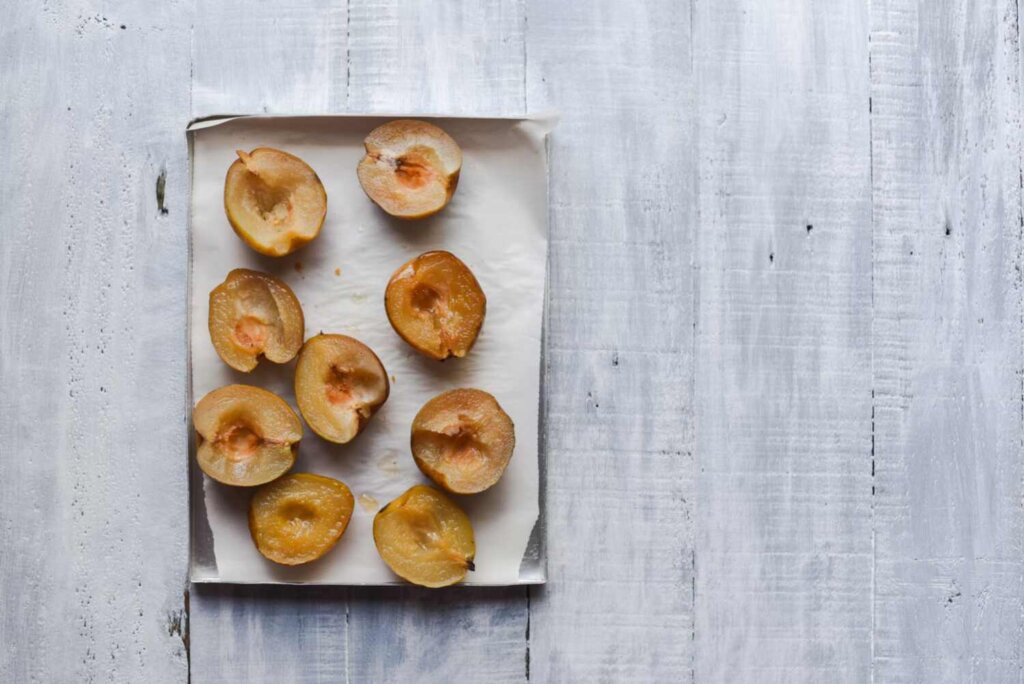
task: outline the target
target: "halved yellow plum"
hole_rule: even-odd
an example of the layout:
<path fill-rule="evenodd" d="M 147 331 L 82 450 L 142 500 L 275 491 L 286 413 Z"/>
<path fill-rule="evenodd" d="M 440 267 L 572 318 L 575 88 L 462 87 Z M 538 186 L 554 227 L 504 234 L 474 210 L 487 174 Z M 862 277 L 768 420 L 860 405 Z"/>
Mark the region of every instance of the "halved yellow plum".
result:
<path fill-rule="evenodd" d="M 351 441 L 364 427 L 372 416 L 388 398 L 390 387 L 386 372 L 378 357 L 369 347 L 354 338 L 343 335 L 322 333 L 308 340 L 300 351 L 295 374 L 295 394 L 300 411 L 312 430 L 326 440 L 342 444 Z"/>
<path fill-rule="evenodd" d="M 431 251 L 415 257 L 396 270 L 388 283 L 385 294 L 385 307 L 388 318 L 395 331 L 417 351 L 436 360 L 444 360 L 452 356 L 462 358 L 470 351 L 476 340 L 483 323 L 486 311 L 486 298 L 476 278 L 468 267 L 454 255 L 445 251 Z"/>
<path fill-rule="evenodd" d="M 446 206 L 456 189 L 462 164 L 462 151 L 456 142 L 444 131 L 434 124 L 417 120 L 395 120 L 382 125 L 372 131 L 364 141 L 366 152 L 356 169 L 359 182 L 369 198 L 388 214 L 403 219 L 423 218 L 438 212 Z"/>
<path fill-rule="evenodd" d="M 200 468 L 210 477 L 224 484 L 236 486 L 256 486 L 272 481 L 287 472 L 294 464 L 298 445 L 303 433 L 300 419 L 284 400 L 267 390 L 246 385 L 229 385 L 212 391 L 203 397 L 193 410 L 193 421 L 198 440 L 197 459 Z"/>
<path fill-rule="evenodd" d="M 281 280 L 269 274 L 247 269 L 235 269 L 230 272 L 225 280 L 210 293 L 208 324 L 212 342 L 220 358 L 231 367 L 242 372 L 249 372 L 256 368 L 260 355 L 275 363 L 286 363 L 295 357 L 302 345 L 304 336 L 304 317 L 300 303 L 289 286 Z"/>
<path fill-rule="evenodd" d="M 473 494 L 481 492 L 496 484 L 503 474 L 511 458 L 515 443 L 514 424 L 492 395 L 481 390 L 465 388 L 445 392 L 429 400 L 420 410 L 413 421 L 411 435 L 411 449 L 415 462 L 422 472 L 447 491 L 457 494 Z"/>
<path fill-rule="evenodd" d="M 253 249 L 262 254 L 275 257 L 289 254 L 318 236 L 325 218 L 327 207 L 327 195 L 322 183 L 313 169 L 301 159 L 284 151 L 261 146 L 249 152 L 237 150 L 238 159 L 229 167 L 225 182 L 224 201 L 227 217 L 237 235 Z"/>
<path fill-rule="evenodd" d="M 474 570 L 475 544 L 473 529 L 468 516 L 444 494 L 426 485 L 418 485 L 411 488 L 380 510 L 374 518 L 373 535 L 380 556 L 393 572 L 411 583 L 433 588 L 451 585 L 463 581 L 468 571 Z"/>
<path fill-rule="evenodd" d="M 350 490 L 343 482 L 324 476 L 307 473 L 289 474 L 255 491 L 250 504 L 249 525 L 251 534 L 258 551 L 271 561 L 285 565 L 299 565 L 318 559 L 334 547 L 347 528 L 353 513 L 354 499 Z"/>

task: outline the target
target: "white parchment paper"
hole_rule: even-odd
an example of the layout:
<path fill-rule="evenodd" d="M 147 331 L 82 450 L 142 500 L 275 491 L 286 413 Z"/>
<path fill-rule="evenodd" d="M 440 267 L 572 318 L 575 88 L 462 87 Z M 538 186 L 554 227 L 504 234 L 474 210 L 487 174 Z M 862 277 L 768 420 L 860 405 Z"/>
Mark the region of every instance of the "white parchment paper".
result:
<path fill-rule="evenodd" d="M 492 393 L 515 422 L 516 449 L 504 477 L 490 491 L 470 497 L 454 497 L 470 516 L 477 537 L 476 571 L 466 579 L 469 584 L 503 585 L 517 583 L 521 561 L 539 512 L 538 422 L 541 339 L 547 247 L 546 157 L 544 140 L 555 120 L 433 119 L 463 147 L 464 163 L 457 191 L 448 207 L 435 217 L 410 223 L 389 218 L 363 194 L 355 173 L 365 135 L 388 117 L 249 117 L 193 125 L 191 360 L 193 402 L 219 386 L 234 383 L 254 384 L 274 391 L 296 408 L 292 383 L 295 362 L 280 366 L 263 360 L 251 375 L 231 370 L 214 352 L 207 326 L 209 292 L 234 268 L 245 267 L 273 273 L 291 285 L 304 308 L 307 338 L 321 331 L 351 335 L 374 348 L 392 379 L 390 398 L 362 433 L 347 446 L 324 442 L 306 426 L 294 472 L 315 472 L 344 480 L 357 499 L 353 520 L 338 546 L 320 560 L 298 568 L 284 568 L 267 561 L 255 550 L 247 526 L 248 490 L 225 487 L 204 477 L 202 493 L 213 541 L 220 582 L 304 582 L 328 584 L 388 584 L 398 581 L 378 556 L 371 536 L 375 511 L 414 484 L 429 482 L 414 465 L 409 448 L 411 420 L 424 402 L 440 392 L 457 387 L 477 387 Z M 329 210 L 320 236 L 297 253 L 278 259 L 261 256 L 243 244 L 230 227 L 223 208 L 224 177 L 238 150 L 260 146 L 276 147 L 298 155 L 315 169 L 327 189 Z M 452 251 L 474 271 L 487 297 L 487 313 L 480 337 L 468 358 L 434 362 L 416 353 L 393 332 L 382 305 L 385 286 L 392 272 L 406 260 L 433 248 Z"/>

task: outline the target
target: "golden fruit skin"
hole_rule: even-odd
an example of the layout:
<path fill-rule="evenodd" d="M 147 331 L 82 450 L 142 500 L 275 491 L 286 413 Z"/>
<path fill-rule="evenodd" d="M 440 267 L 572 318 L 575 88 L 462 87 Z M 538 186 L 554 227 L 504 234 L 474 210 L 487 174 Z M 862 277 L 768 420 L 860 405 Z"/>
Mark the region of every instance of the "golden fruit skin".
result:
<path fill-rule="evenodd" d="M 301 413 L 312 430 L 325 440 L 340 444 L 348 443 L 358 435 L 377 411 L 388 400 L 390 385 L 386 371 L 374 351 L 355 338 L 343 335 L 322 333 L 309 339 L 299 353 L 294 382 L 296 399 Z"/>
<path fill-rule="evenodd" d="M 343 482 L 324 476 L 307 473 L 297 473 L 285 476 L 258 489 L 254 494 L 250 503 L 249 516 L 250 533 L 259 552 L 271 561 L 285 565 L 299 565 L 318 559 L 334 547 L 347 528 L 353 513 L 354 499 L 350 489 Z"/>
<path fill-rule="evenodd" d="M 514 423 L 494 397 L 479 389 L 463 388 L 444 392 L 425 403 L 413 420 L 411 432 L 411 450 L 416 464 L 423 473 L 446 491 L 456 494 L 476 494 L 490 488 L 498 482 L 507 468 L 515 447 Z"/>
<path fill-rule="evenodd" d="M 225 181 L 224 200 L 226 215 L 234 231 L 249 247 L 262 254 L 275 257 L 284 256 L 293 252 L 317 237 L 325 220 L 327 208 L 327 196 L 323 185 L 316 173 L 306 162 L 294 155 L 274 148 L 260 147 L 248 153 L 238 151 L 239 159 L 232 163 L 228 170 Z M 283 222 L 283 218 L 294 218 L 298 225 L 289 226 L 283 231 L 267 228 Z M 297 208 L 300 213 L 296 218 L 291 213 Z"/>
<path fill-rule="evenodd" d="M 228 274 L 227 279 L 210 292 L 208 325 L 212 343 L 219 356 L 227 365 L 242 372 L 250 372 L 257 367 L 260 355 L 275 363 L 286 363 L 295 357 L 302 345 L 304 334 L 304 316 L 300 303 L 291 288 L 283 281 L 269 274 L 247 269 L 234 269 Z M 240 339 L 239 331 L 247 325 L 260 331 L 264 339 Z"/>
<path fill-rule="evenodd" d="M 198 439 L 197 462 L 204 473 L 213 479 L 226 485 L 247 487 L 261 485 L 280 477 L 294 465 L 296 450 L 303 433 L 301 422 L 289 405 L 278 396 L 261 388 L 244 385 L 230 385 L 213 390 L 202 398 L 193 410 L 193 422 Z"/>
<path fill-rule="evenodd" d="M 421 219 L 438 213 L 449 203 L 457 187 L 462 165 L 462 152 L 457 143 L 444 131 L 434 124 L 417 120 L 396 120 L 384 124 L 373 130 L 364 141 L 366 153 L 357 166 L 357 175 L 361 186 L 369 198 L 389 215 L 402 219 Z"/>
<path fill-rule="evenodd" d="M 385 292 L 385 310 L 392 327 L 403 340 L 419 352 L 430 358 L 441 361 L 453 356 L 461 358 L 467 355 L 477 340 L 486 316 L 486 297 L 475 276 L 466 264 L 449 252 L 437 250 L 424 253 L 403 264 L 392 274 Z"/>
<path fill-rule="evenodd" d="M 466 513 L 440 491 L 424 485 L 415 485 L 376 513 L 373 525 L 374 540 L 381 557 L 394 573 L 413 584 L 431 588 L 447 586 L 463 581 L 468 570 L 474 570 L 475 540 L 471 523 Z"/>

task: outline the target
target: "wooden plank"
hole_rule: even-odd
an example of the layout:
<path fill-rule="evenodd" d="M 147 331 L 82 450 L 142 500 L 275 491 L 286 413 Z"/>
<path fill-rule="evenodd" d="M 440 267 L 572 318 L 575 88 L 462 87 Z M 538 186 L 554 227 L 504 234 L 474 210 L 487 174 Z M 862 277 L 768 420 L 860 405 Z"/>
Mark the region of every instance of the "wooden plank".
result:
<path fill-rule="evenodd" d="M 466 114 L 476 116 L 521 114 L 525 111 L 524 92 L 525 55 L 524 34 L 524 0 L 485 0 L 473 3 L 426 3 L 413 0 L 351 0 L 349 4 L 349 66 L 348 109 L 353 112 Z"/>
<path fill-rule="evenodd" d="M 352 589 L 350 593 L 349 676 L 351 682 L 458 681 L 487 683 L 523 682 L 526 677 L 527 602 L 525 589 L 517 587 L 495 589 L 462 587 L 439 591 L 411 588 Z"/>
<path fill-rule="evenodd" d="M 870 385 L 871 231 L 866 4 L 732 0 L 697 4 L 695 26 L 700 104 L 700 166 L 699 299 L 696 388 L 698 479 L 695 677 L 698 682 L 862 682 L 870 680 L 872 559 L 871 514 L 871 389 Z"/>
<path fill-rule="evenodd" d="M 280 39 L 281 23 L 275 12 L 200 2 L 197 21 L 194 114 L 246 111 L 338 111 L 424 111 L 515 113 L 522 111 L 522 26 L 507 3 L 491 3 L 480 11 L 436 16 L 406 3 L 351 3 L 347 22 L 322 2 L 298 6 L 284 27 L 290 34 Z M 526 599 L 524 589 L 466 593 L 465 599 L 450 605 L 450 594 L 426 596 L 417 590 L 316 591 L 317 600 L 306 600 L 301 589 L 231 589 L 210 587 L 195 592 L 192 600 L 194 681 L 319 681 L 338 671 L 339 662 L 352 681 L 385 681 L 426 671 L 439 678 L 467 674 L 475 661 L 488 664 L 474 681 L 519 681 L 525 668 Z M 485 43 L 507 46 L 501 55 L 476 56 L 477 72 L 459 60 L 485 28 L 495 40 Z M 316 18 L 326 12 L 331 25 L 344 24 L 346 30 L 326 46 Z M 291 45 L 289 61 L 266 63 L 257 56 L 272 51 L 279 40 Z M 293 88 L 260 85 L 283 82 L 287 74 L 306 68 L 304 85 Z M 430 82 L 438 87 L 422 89 L 412 103 L 407 98 L 413 81 Z M 339 92 L 338 73 L 351 80 L 347 93 Z M 351 66 L 344 65 L 345 53 L 352 52 Z M 242 32 L 227 28 L 244 23 Z"/>
<path fill-rule="evenodd" d="M 696 226 L 696 149 L 689 3 L 669 2 L 626 3 L 609 0 L 581 3 L 530 0 L 527 10 L 528 103 L 531 110 L 558 109 L 564 118 L 551 140 L 550 304 L 545 411 L 548 463 L 549 585 L 531 594 L 530 679 L 543 682 L 683 682 L 691 679 L 693 546 L 693 272 L 691 257 Z"/>
<path fill-rule="evenodd" d="M 186 149 L 182 129 L 188 117 L 190 3 L 133 4 L 84 1 L 60 7 L 45 3 L 7 3 L 0 24 L 0 137 L 4 172 L 0 174 L 0 291 L 0 439 L 3 467 L 0 489 L 0 674 L 10 682 L 183 682 L 187 677 L 185 597 L 187 495 L 183 456 L 185 441 L 184 337 L 186 248 Z"/>
<path fill-rule="evenodd" d="M 347 655 L 348 595 L 346 589 L 311 587 L 261 587 L 194 585 L 191 596 L 192 683 L 245 684 L 268 682 L 304 683 L 309 682 L 347 682 Z"/>
<path fill-rule="evenodd" d="M 280 4 L 209 0 L 197 0 L 193 49 L 193 117 L 221 113 L 327 113 L 345 109 L 347 33 L 346 3 L 342 0 L 290 0 L 284 12 Z M 296 684 L 344 680 L 347 654 L 348 593 L 308 588 L 239 588 L 210 586 L 196 588 L 191 599 L 192 682 L 287 682 Z"/>
<path fill-rule="evenodd" d="M 512 115 L 524 112 L 523 8 L 519 0 L 487 0 L 481 3 L 421 3 L 408 0 L 353 0 L 349 7 L 349 54 L 348 109 L 361 112 L 417 112 Z M 522 682 L 526 675 L 526 640 L 528 617 L 525 588 L 495 590 L 459 589 L 437 592 L 411 589 L 352 590 L 349 621 L 349 675 L 353 682 L 427 681 Z"/>
<path fill-rule="evenodd" d="M 281 114 L 320 114 L 344 111 L 347 74 L 347 2 L 343 0 L 290 0 L 286 3 L 256 3 L 237 0 L 196 0 L 196 18 L 193 37 L 192 111 L 194 115 L 270 113 Z"/>
<path fill-rule="evenodd" d="M 1021 677 L 1024 583 L 1022 548 L 1022 364 L 1021 237 L 1019 35 L 1017 4 L 1002 0 L 965 3 L 942 0 L 924 6 L 908 0 L 887 0 L 871 4 L 871 67 L 875 270 L 874 372 L 876 581 L 874 670 L 878 682 L 1019 682 Z"/>

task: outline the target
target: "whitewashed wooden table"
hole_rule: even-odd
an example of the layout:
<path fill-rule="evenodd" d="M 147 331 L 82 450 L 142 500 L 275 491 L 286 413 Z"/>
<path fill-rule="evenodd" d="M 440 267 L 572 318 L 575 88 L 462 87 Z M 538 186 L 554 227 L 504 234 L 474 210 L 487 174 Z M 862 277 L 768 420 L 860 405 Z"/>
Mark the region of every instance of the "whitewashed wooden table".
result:
<path fill-rule="evenodd" d="M 386 0 L 164 0 L 3 0 L 0 9 L 0 679 L 6 682 L 927 682 L 1020 682 L 1024 658 L 1024 311 L 1020 25 L 1016 0 L 647 0 L 487 0 L 463 3 Z M 184 127 L 191 118 L 216 113 L 420 112 L 518 114 L 554 109 L 564 116 L 551 142 L 551 295 L 545 375 L 549 580 L 546 588 L 456 591 L 189 588 L 187 581 L 185 361 L 187 164 Z"/>

